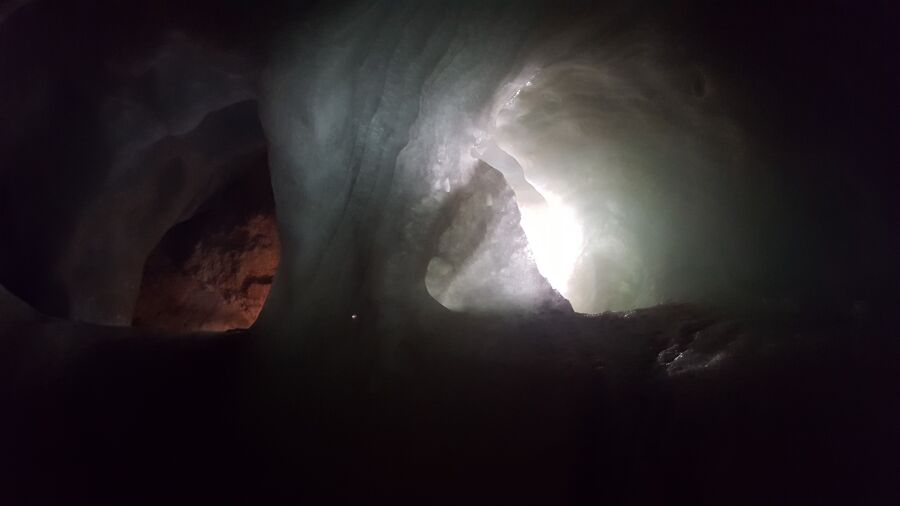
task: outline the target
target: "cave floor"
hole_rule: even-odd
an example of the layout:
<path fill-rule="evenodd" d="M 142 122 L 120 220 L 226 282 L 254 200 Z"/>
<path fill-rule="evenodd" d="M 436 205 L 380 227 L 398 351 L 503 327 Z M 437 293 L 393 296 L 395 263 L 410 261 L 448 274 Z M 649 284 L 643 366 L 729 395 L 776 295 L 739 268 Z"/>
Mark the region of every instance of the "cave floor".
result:
<path fill-rule="evenodd" d="M 5 408 L 0 435 L 3 503 L 121 504 L 126 503 L 344 503 L 478 503 L 571 504 L 727 503 L 886 504 L 895 499 L 899 373 L 894 365 L 899 354 L 894 325 L 873 319 L 736 321 L 693 306 L 669 305 L 623 314 L 586 317 L 550 313 L 531 319 L 495 321 L 450 314 L 430 329 L 414 328 L 386 339 L 375 326 L 360 325 L 304 338 L 328 345 L 298 351 L 260 330 L 169 337 L 138 329 L 89 326 L 54 320 L 22 321 L 0 325 L 0 394 Z"/>

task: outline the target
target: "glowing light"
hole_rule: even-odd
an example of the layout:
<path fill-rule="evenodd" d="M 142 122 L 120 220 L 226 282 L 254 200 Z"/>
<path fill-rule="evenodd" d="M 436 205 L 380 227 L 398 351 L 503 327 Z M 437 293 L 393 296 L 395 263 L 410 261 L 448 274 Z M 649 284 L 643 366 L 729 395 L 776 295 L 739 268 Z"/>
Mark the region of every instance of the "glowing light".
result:
<path fill-rule="evenodd" d="M 574 210 L 562 203 L 557 197 L 545 191 L 541 192 L 547 202 L 530 205 L 520 205 L 521 225 L 527 237 L 534 260 L 540 272 L 556 290 L 566 297 L 568 296 L 569 281 L 583 248 L 583 237 L 581 225 Z"/>

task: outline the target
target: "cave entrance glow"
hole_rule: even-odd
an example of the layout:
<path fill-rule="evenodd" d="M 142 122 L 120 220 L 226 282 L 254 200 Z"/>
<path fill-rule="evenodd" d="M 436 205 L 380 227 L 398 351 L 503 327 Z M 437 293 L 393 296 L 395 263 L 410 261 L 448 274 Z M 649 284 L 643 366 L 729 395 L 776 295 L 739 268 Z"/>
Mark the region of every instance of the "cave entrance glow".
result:
<path fill-rule="evenodd" d="M 446 308 L 462 311 L 500 312 L 556 305 L 562 295 L 576 312 L 590 314 L 648 307 L 660 302 L 658 285 L 675 243 L 679 217 L 688 216 L 681 182 L 674 179 L 674 171 L 698 162 L 694 152 L 674 144 L 671 125 L 656 111 L 654 102 L 637 95 L 629 81 L 611 77 L 615 70 L 606 63 L 562 62 L 536 70 L 528 69 L 498 90 L 478 129 L 468 139 L 471 158 L 477 161 L 471 180 L 454 195 L 453 219 L 441 237 L 426 274 L 427 291 Z"/>
<path fill-rule="evenodd" d="M 570 299 L 570 280 L 583 250 L 584 242 L 581 222 L 574 209 L 560 196 L 546 189 L 538 187 L 528 180 L 519 162 L 492 141 L 485 141 L 475 148 L 474 154 L 483 161 L 503 174 L 507 183 L 514 192 L 520 216 L 520 224 L 526 236 L 530 253 L 541 275 L 565 298 Z"/>
<path fill-rule="evenodd" d="M 583 239 L 581 225 L 573 209 L 547 191 L 544 195 L 545 204 L 519 206 L 521 217 L 521 225 L 525 233 L 538 270 L 559 293 L 569 299 L 569 282 L 582 251 Z"/>
<path fill-rule="evenodd" d="M 646 154 L 633 151 L 636 139 L 641 139 L 644 113 L 634 109 L 625 85 L 610 79 L 608 70 L 601 65 L 562 62 L 540 69 L 529 69 L 499 90 L 482 136 L 477 139 L 473 155 L 501 172 L 513 191 L 530 252 L 541 275 L 580 313 L 628 310 L 657 303 L 653 278 L 648 268 L 648 241 L 640 235 L 652 225 L 657 196 L 650 192 L 656 186 L 643 167 Z M 637 132 L 632 134 L 630 124 L 636 116 Z M 652 168 L 665 167 L 663 163 L 653 162 Z"/>

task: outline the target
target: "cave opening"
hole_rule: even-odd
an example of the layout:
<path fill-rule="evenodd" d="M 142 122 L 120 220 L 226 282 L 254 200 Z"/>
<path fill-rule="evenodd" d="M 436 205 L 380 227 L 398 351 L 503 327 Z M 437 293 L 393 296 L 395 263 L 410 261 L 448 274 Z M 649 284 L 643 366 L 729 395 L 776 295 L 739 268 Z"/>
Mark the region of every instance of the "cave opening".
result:
<path fill-rule="evenodd" d="M 691 229 L 712 229 L 682 203 L 690 200 L 697 209 L 706 197 L 687 185 L 663 181 L 680 170 L 685 178 L 711 164 L 701 156 L 720 148 L 714 136 L 708 135 L 710 146 L 672 146 L 679 133 L 672 127 L 670 111 L 655 110 L 644 95 L 631 91 L 639 85 L 647 86 L 646 95 L 667 93 L 674 105 L 697 118 L 689 97 L 674 93 L 680 74 L 630 83 L 631 70 L 596 54 L 572 61 L 564 59 L 539 66 L 528 64 L 518 75 L 498 87 L 468 150 L 476 165 L 471 178 L 456 191 L 446 182 L 444 192 L 464 195 L 429 267 L 426 284 L 432 297 L 451 310 L 484 312 L 546 305 L 542 302 L 561 297 L 576 313 L 589 314 L 632 310 L 656 305 L 666 298 L 693 301 L 702 290 L 688 289 L 672 295 L 674 283 L 665 283 L 674 263 L 672 253 L 699 256 L 689 238 Z M 484 204 L 472 203 L 484 197 Z"/>

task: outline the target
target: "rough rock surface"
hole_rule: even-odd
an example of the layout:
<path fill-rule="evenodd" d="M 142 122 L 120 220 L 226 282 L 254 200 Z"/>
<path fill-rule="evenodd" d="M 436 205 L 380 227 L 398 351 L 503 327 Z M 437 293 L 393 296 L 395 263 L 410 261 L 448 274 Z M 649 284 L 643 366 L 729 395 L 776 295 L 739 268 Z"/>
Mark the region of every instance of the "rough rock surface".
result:
<path fill-rule="evenodd" d="M 212 197 L 192 218 L 173 227 L 151 253 L 144 268 L 143 279 L 136 304 L 134 325 L 143 327 L 177 333 L 200 331 L 216 331 L 250 327 L 254 323 L 268 295 L 281 254 L 281 249 L 268 170 L 262 159 L 241 177 Z"/>
<path fill-rule="evenodd" d="M 145 278 L 137 303 L 134 325 L 175 332 L 216 331 L 250 327 L 255 321 L 269 293 L 280 255 L 280 246 L 274 215 L 258 214 L 232 229 L 218 231 L 196 242 L 189 256 L 182 260 L 159 248 L 152 253 L 145 270 Z"/>
<path fill-rule="evenodd" d="M 245 159 L 265 152 L 265 139 L 259 125 L 255 100 L 256 67 L 253 59 L 168 18 L 167 8 L 144 10 L 134 4 L 111 13 L 112 3 L 79 4 L 47 2 L 16 3 L 9 9 L 0 8 L 0 75 L 9 78 L 0 80 L 0 232 L 4 239 L 0 252 L 0 284 L 45 315 L 109 325 L 130 324 L 144 264 L 149 253 L 171 226 L 192 216 L 207 198 L 243 172 Z M 117 18 L 132 11 L 136 18 Z"/>

